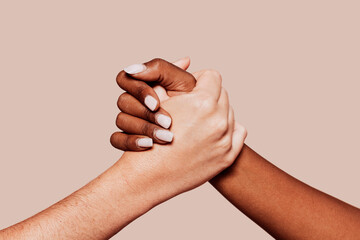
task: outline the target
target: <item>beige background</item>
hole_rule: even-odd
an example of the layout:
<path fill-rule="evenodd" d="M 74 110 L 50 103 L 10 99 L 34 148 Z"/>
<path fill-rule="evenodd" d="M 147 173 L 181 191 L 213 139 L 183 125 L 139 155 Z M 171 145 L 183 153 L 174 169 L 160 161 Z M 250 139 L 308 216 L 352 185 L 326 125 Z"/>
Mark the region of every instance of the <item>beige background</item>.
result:
<path fill-rule="evenodd" d="M 0 67 L 0 107 L 1 111 L 0 138 L 0 229 L 13 224 L 49 206 L 85 184 L 115 162 L 122 153 L 110 147 L 109 137 L 116 129 L 114 122 L 117 112 L 116 101 L 120 91 L 115 82 L 115 76 L 125 66 L 159 57 L 172 61 L 188 54 L 192 59 L 191 71 L 213 67 L 221 72 L 239 121 L 247 127 L 249 132 L 247 143 L 279 167 L 307 183 L 354 205 L 360 207 L 359 174 L 359 154 L 360 117 L 359 110 L 360 64 L 359 1 L 191 1 L 11 1 L 0 1 Z M 236 239 L 272 239 L 265 232 L 239 212 L 206 183 L 200 188 L 177 197 L 157 207 L 128 226 L 113 239 Z"/>

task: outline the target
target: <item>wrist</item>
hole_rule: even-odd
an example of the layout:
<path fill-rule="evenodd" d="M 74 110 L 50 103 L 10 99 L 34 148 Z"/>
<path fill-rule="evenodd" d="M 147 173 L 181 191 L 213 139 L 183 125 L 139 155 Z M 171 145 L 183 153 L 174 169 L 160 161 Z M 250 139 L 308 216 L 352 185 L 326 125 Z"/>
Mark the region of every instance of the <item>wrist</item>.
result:
<path fill-rule="evenodd" d="M 143 208 L 149 210 L 153 207 L 165 201 L 178 194 L 178 190 L 175 183 L 174 184 L 173 176 L 164 165 L 164 161 L 169 160 L 167 157 L 161 156 L 152 150 L 144 152 L 125 152 L 119 161 L 114 165 L 127 187 L 129 192 L 134 196 L 132 197 L 139 199 Z"/>

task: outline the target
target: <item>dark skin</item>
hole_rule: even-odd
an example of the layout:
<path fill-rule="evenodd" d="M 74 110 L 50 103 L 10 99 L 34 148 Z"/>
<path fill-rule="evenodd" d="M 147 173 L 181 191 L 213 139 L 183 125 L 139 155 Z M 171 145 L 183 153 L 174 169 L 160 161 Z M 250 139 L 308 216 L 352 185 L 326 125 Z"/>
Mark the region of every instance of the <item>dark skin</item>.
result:
<path fill-rule="evenodd" d="M 237 208 L 245 214 L 272 236 L 277 239 L 360 239 L 360 213 L 359 209 L 307 185 L 281 170 L 262 157 L 249 147 L 245 145 L 233 165 L 209 181 L 213 186 Z M 117 81 L 121 87 L 128 91 L 117 104 L 123 112 L 116 122 L 122 122 L 117 126 L 126 132 L 113 134 L 110 140 L 114 147 L 127 151 L 147 150 L 149 148 L 141 148 L 136 145 L 136 139 L 145 135 L 153 138 L 152 129 L 148 126 L 156 125 L 155 116 L 158 111 L 168 114 L 160 105 L 160 100 L 152 89 L 154 83 L 162 86 L 168 91 L 168 95 L 179 94 L 190 91 L 196 84 L 196 73 L 192 74 L 186 71 L 189 64 L 189 59 L 184 59 L 175 65 L 159 58 L 146 63 L 147 70 L 134 74 L 128 74 L 122 71 L 118 76 Z M 149 94 L 158 100 L 158 104 L 153 112 L 144 106 L 144 98 Z M 121 121 L 122 117 L 128 120 L 131 116 L 131 121 Z M 131 81 L 124 81 L 124 77 L 133 79 Z M 142 91 L 136 90 L 141 83 Z M 132 132 L 127 132 L 129 128 Z"/>
<path fill-rule="evenodd" d="M 150 85 L 158 84 L 167 88 L 169 96 L 191 91 L 195 86 L 196 80 L 193 75 L 170 63 L 159 59 L 155 59 L 144 64 L 147 66 L 146 75 L 138 75 L 137 81 L 124 71 L 120 72 L 117 77 L 117 82 L 119 86 L 127 92 L 120 95 L 117 104 L 121 111 L 116 120 L 116 125 L 127 134 L 120 132 L 114 133 L 111 137 L 111 142 L 114 147 L 124 150 L 132 150 L 136 151 L 149 149 L 137 146 L 136 141 L 143 136 L 147 136 L 153 139 L 157 143 L 166 143 L 156 138 L 153 133 L 157 129 L 164 129 L 156 123 L 156 114 L 162 114 L 171 118 L 168 112 L 160 107 L 160 101 L 157 95 Z M 154 111 L 145 107 L 144 100 L 147 95 L 152 96 L 158 103 Z M 181 73 L 182 82 L 175 82 L 171 79 L 178 79 L 178 73 Z"/>

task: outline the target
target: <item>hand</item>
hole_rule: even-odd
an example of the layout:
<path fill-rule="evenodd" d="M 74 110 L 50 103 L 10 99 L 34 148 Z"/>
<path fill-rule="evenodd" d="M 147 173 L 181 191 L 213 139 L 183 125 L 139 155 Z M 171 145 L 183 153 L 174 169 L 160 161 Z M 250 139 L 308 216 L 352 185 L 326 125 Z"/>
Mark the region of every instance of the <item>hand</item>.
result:
<path fill-rule="evenodd" d="M 246 136 L 246 130 L 240 125 L 235 126 L 233 111 L 229 105 L 227 93 L 221 86 L 221 77 L 216 71 L 209 70 L 198 73 L 196 86 L 192 92 L 172 97 L 162 102 L 161 106 L 169 111 L 174 121 L 170 129 L 174 134 L 174 141 L 168 145 L 155 145 L 150 151 L 135 153 L 126 151 L 122 158 L 119 162 L 128 182 L 136 188 L 140 186 L 151 194 L 155 194 L 167 198 L 196 187 L 207 181 L 232 164 L 242 147 Z M 133 133 L 139 134 L 152 135 L 143 129 L 150 129 L 141 124 L 132 126 Z M 122 143 L 117 142 L 118 139 L 113 137 L 112 144 L 119 147 Z M 138 176 L 143 176 L 145 180 L 139 182 Z M 133 120 L 138 119 L 132 115 Z M 133 121 L 127 123 L 135 123 Z"/>
<path fill-rule="evenodd" d="M 185 71 L 188 67 L 190 63 L 190 59 L 186 57 L 175 62 L 175 65 L 158 58 L 143 64 L 135 64 L 126 68 L 117 75 L 117 82 L 120 87 L 128 91 L 120 95 L 118 102 L 118 106 L 121 111 L 117 117 L 116 124 L 119 128 L 128 134 L 117 132 L 112 135 L 111 140 L 112 145 L 117 148 L 123 150 L 137 150 L 135 151 L 145 150 L 152 146 L 152 139 L 158 143 L 165 143 L 171 141 L 171 134 L 164 130 L 170 127 L 172 121 L 169 113 L 159 106 L 160 102 L 168 98 L 168 94 L 172 96 L 191 91 L 194 88 L 196 80 L 193 75 Z M 146 83 L 153 84 L 159 84 L 154 89 Z M 133 134 L 142 134 L 151 138 L 144 138 L 143 136 Z M 168 91 L 161 89 L 160 86 L 166 87 Z M 142 72 L 136 71 L 135 67 L 143 71 Z M 158 137 L 155 133 L 160 133 Z M 140 117 L 135 119 L 133 116 Z M 137 131 L 141 128 L 141 132 Z"/>

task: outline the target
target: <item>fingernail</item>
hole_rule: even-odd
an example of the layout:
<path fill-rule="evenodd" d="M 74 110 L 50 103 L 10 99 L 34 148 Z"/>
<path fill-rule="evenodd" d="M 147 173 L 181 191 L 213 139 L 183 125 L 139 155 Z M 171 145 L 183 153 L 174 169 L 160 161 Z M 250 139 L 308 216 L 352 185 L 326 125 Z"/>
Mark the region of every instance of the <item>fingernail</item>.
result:
<path fill-rule="evenodd" d="M 160 140 L 167 142 L 171 142 L 173 138 L 173 133 L 167 130 L 155 130 L 155 136 Z"/>
<path fill-rule="evenodd" d="M 171 118 L 163 114 L 156 114 L 156 122 L 161 126 L 164 128 L 169 128 L 171 124 Z"/>
<path fill-rule="evenodd" d="M 146 106 L 151 110 L 154 111 L 157 105 L 157 100 L 153 97 L 149 95 L 147 96 L 146 96 L 144 101 Z"/>
<path fill-rule="evenodd" d="M 132 65 L 131 65 L 123 69 L 126 73 L 130 74 L 134 74 L 142 72 L 145 70 L 146 70 L 146 66 L 143 64 L 134 64 Z"/>
<path fill-rule="evenodd" d="M 137 146 L 142 147 L 152 147 L 153 145 L 153 140 L 150 138 L 139 138 L 137 141 Z"/>

